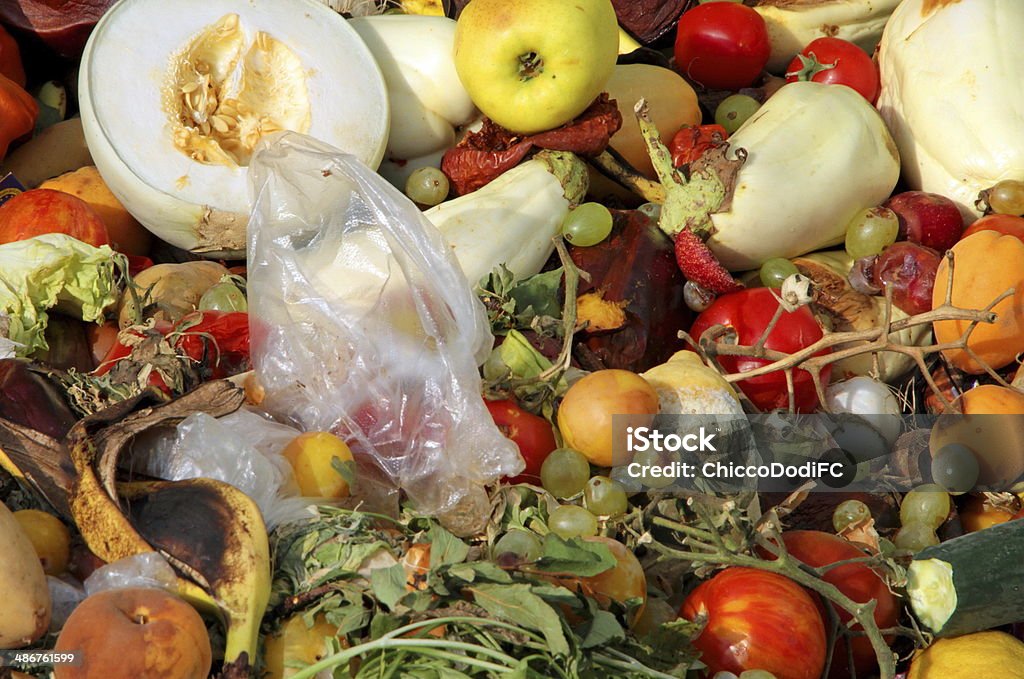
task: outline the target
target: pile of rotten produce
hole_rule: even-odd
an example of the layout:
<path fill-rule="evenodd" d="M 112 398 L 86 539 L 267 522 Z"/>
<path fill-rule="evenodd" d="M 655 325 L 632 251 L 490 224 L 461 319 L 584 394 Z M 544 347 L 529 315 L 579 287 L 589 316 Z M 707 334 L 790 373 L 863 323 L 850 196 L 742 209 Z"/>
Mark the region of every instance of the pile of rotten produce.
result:
<path fill-rule="evenodd" d="M 0 4 L 0 643 L 0 676 L 90 679 L 289 677 L 823 679 L 1024 679 L 1024 299 L 1024 24 L 1024 3 L 1007 0 L 456 0 L 257 0 L 8 0 Z M 858 432 L 828 458 L 862 486 L 674 484 L 672 452 L 648 447 L 623 456 L 624 427 L 725 418 L 773 423 L 793 451 L 811 414 Z"/>

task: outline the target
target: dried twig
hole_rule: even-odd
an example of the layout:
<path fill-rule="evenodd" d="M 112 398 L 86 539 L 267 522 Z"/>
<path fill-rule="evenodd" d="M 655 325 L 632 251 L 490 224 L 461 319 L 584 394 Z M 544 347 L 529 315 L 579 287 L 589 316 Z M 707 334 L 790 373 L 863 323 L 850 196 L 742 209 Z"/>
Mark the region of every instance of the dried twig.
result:
<path fill-rule="evenodd" d="M 801 350 L 790 354 L 766 348 L 765 343 L 782 316 L 777 312 L 754 345 L 739 345 L 722 339 L 734 331 L 722 325 L 713 326 L 705 331 L 697 341 L 686 335 L 686 340 L 700 348 L 709 365 L 717 368 L 730 383 L 780 371 L 786 374 L 790 411 L 794 404 L 793 371 L 799 369 L 809 373 L 823 408 L 825 401 L 825 388 L 820 374 L 827 366 L 850 357 L 871 353 L 876 356 L 884 352 L 900 353 L 913 358 L 927 384 L 946 409 L 952 404 L 933 379 L 926 362 L 928 356 L 955 349 L 962 350 L 983 367 L 986 373 L 1002 386 L 1024 390 L 1024 378 L 1019 378 L 1013 386 L 981 359 L 967 344 L 976 326 L 982 323 L 994 323 L 998 317 L 993 308 L 1016 292 L 1012 288 L 1002 293 L 982 309 L 965 309 L 952 304 L 954 265 L 952 252 L 947 252 L 948 278 L 944 303 L 929 311 L 897 320 L 892 319 L 892 288 L 887 288 L 884 319 L 878 326 L 866 330 L 842 332 L 825 331 L 822 338 Z M 891 336 L 908 328 L 947 320 L 967 321 L 969 325 L 956 341 L 919 345 L 902 344 Z M 766 360 L 765 365 L 740 373 L 731 373 L 723 369 L 717 357 L 734 356 Z M 837 350 L 832 350 L 838 346 L 851 345 Z"/>

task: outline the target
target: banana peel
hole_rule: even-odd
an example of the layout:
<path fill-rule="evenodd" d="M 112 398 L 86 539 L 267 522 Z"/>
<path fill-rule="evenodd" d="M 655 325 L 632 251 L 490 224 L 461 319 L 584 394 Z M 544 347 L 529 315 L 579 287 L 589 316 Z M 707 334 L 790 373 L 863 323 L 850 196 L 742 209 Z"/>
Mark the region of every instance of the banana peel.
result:
<path fill-rule="evenodd" d="M 255 657 L 259 627 L 270 597 L 271 571 L 267 531 L 258 507 L 249 497 L 228 484 L 209 479 L 170 481 L 148 479 L 124 481 L 118 479 L 118 459 L 134 437 L 150 428 L 173 426 L 197 411 L 217 417 L 235 411 L 244 401 L 244 391 L 227 381 L 210 382 L 175 401 L 153 405 L 162 400 L 159 393 L 146 393 L 80 421 L 62 442 L 0 419 L 0 466 L 28 484 L 60 513 L 76 523 L 89 549 L 107 562 L 155 550 L 164 555 L 178 573 L 178 593 L 199 610 L 218 616 L 226 630 L 223 676 L 248 676 Z"/>

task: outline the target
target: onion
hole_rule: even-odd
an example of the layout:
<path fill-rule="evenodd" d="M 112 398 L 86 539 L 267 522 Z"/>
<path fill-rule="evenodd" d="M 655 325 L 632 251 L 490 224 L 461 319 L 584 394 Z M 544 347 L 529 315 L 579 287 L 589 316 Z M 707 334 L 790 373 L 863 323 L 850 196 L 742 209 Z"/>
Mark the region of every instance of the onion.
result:
<path fill-rule="evenodd" d="M 826 391 L 826 405 L 831 412 L 837 414 L 847 414 L 859 416 L 882 436 L 890 447 L 895 443 L 902 429 L 901 409 L 898 400 L 886 384 L 865 376 L 859 376 L 829 386 Z"/>

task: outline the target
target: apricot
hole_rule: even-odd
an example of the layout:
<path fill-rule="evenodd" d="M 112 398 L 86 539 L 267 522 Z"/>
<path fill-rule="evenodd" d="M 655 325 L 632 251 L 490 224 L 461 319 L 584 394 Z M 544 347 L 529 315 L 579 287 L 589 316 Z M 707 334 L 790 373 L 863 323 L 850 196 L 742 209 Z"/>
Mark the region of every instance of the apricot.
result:
<path fill-rule="evenodd" d="M 277 630 L 266 637 L 265 642 L 264 668 L 266 673 L 263 679 L 285 679 L 301 671 L 292 665 L 299 663 L 307 665 L 315 664 L 328 655 L 330 651 L 328 640 L 333 637 L 337 637 L 338 628 L 327 621 L 323 613 L 315 616 L 312 627 L 307 625 L 302 614 L 296 614 L 286 620 Z M 340 639 L 342 646 L 347 647 L 347 640 Z"/>
<path fill-rule="evenodd" d="M 589 374 L 571 386 L 557 410 L 557 423 L 566 446 L 580 451 L 592 464 L 605 467 L 625 462 L 625 427 L 648 427 L 659 410 L 659 399 L 656 391 L 644 378 L 630 371 L 617 369 L 605 369 Z M 619 431 L 612 430 L 614 416 L 622 416 L 614 422 L 619 425 Z M 617 454 L 613 461 L 613 451 Z"/>
<path fill-rule="evenodd" d="M 95 166 L 86 166 L 77 170 L 66 173 L 42 183 L 39 188 L 58 190 L 75 196 L 83 200 L 93 209 L 105 225 L 113 248 L 126 254 L 142 256 L 148 254 L 153 236 L 131 214 L 110 190 Z"/>
<path fill-rule="evenodd" d="M 934 458 L 944 446 L 956 443 L 966 446 L 975 453 L 980 469 L 979 484 L 995 490 L 1006 490 L 1024 474 L 1024 394 L 1012 389 L 996 385 L 982 385 L 967 391 L 956 402 L 963 414 L 953 413 L 940 415 L 932 428 L 929 440 L 930 453 Z"/>
<path fill-rule="evenodd" d="M 164 590 L 153 588 L 126 588 L 100 591 L 86 598 L 70 615 L 59 635 L 55 647 L 56 653 L 74 651 L 80 654 L 81 663 L 77 665 L 62 664 L 54 666 L 54 679 L 199 679 L 207 679 L 212 665 L 212 651 L 207 629 L 198 613 L 187 603 Z"/>

